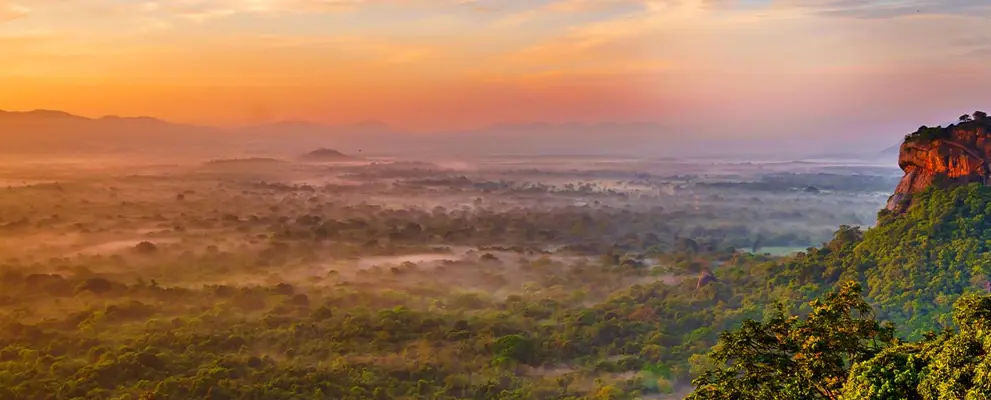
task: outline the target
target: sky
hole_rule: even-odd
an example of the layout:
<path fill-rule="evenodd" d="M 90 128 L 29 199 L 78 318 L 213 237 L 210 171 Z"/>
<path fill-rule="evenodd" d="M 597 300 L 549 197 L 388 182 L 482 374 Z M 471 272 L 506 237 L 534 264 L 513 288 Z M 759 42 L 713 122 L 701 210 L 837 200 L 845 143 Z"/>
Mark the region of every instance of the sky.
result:
<path fill-rule="evenodd" d="M 409 131 L 462 130 L 503 123 L 649 122 L 664 126 L 667 134 L 693 134 L 720 137 L 820 138 L 830 136 L 845 140 L 905 133 L 908 128 L 951 121 L 958 115 L 991 105 L 991 0 L 151 0 L 0 0 L 0 110 L 58 109 L 82 115 L 149 115 L 180 122 L 219 125 L 240 125 L 286 120 L 344 123 L 375 120 Z"/>

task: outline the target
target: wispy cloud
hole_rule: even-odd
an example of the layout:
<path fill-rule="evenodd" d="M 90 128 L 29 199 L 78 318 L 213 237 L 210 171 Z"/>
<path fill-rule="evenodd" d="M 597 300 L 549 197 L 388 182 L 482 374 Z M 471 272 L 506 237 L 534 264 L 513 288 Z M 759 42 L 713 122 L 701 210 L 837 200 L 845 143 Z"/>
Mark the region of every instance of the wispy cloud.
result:
<path fill-rule="evenodd" d="M 987 63 L 987 58 L 991 57 L 991 36 L 983 35 L 973 35 L 964 37 L 952 41 L 948 44 L 960 49 L 957 55 L 964 58 L 978 58 Z"/>
<path fill-rule="evenodd" d="M 815 10 L 823 15 L 867 19 L 878 19 L 928 15 L 972 15 L 976 13 L 991 13 L 991 2 L 983 0 L 846 0 L 797 0 L 793 2 Z"/>
<path fill-rule="evenodd" d="M 31 9 L 19 4 L 0 0 L 0 22 L 8 21 L 25 17 L 30 13 Z"/>
<path fill-rule="evenodd" d="M 409 8 L 430 6 L 441 7 L 462 7 L 482 11 L 487 11 L 492 9 L 478 0 L 302 0 L 175 0 L 171 1 L 153 0 L 146 3 L 146 9 L 166 15 L 170 15 L 199 22 L 242 14 L 270 15 L 270 16 L 302 14 L 354 12 L 364 7 L 376 7 L 380 6 Z"/>
<path fill-rule="evenodd" d="M 643 0 L 552 0 L 554 1 L 528 3 L 509 10 L 504 10 L 501 16 L 492 22 L 495 27 L 515 27 L 530 23 L 541 23 L 547 20 L 564 16 L 589 15 L 597 15 L 601 18 L 608 19 L 613 14 L 618 13 L 640 11 L 644 9 Z"/>
<path fill-rule="evenodd" d="M 991 0 L 785 0 L 763 1 L 721 0 L 641 0 L 642 9 L 560 30 L 553 37 L 535 42 L 506 56 L 504 62 L 537 70 L 643 70 L 654 67 L 655 73 L 772 73 L 860 73 L 916 69 L 940 70 L 953 67 L 941 60 L 964 53 L 970 56 L 984 55 L 987 42 L 964 45 L 951 41 L 982 31 L 981 25 L 972 18 L 983 15 L 991 17 Z M 894 18 L 907 15 L 910 7 L 912 15 L 925 15 L 919 18 Z"/>
<path fill-rule="evenodd" d="M 398 64 L 418 62 L 441 51 L 441 46 L 437 46 L 397 41 L 354 36 L 300 36 L 278 35 L 261 35 L 250 39 L 253 45 L 270 48 L 293 49 L 319 51 L 330 49 L 341 55 L 353 60 L 363 60 L 376 63 Z"/>
<path fill-rule="evenodd" d="M 121 105 L 130 105 L 131 86 L 144 84 L 165 88 L 223 87 L 235 94 L 242 86 L 258 86 L 257 93 L 214 98 L 217 104 L 282 100 L 286 110 L 326 110 L 327 104 L 350 105 L 352 115 L 405 110 L 415 118 L 482 120 L 518 113 L 539 117 L 538 109 L 566 117 L 605 110 L 637 109 L 640 97 L 663 98 L 666 106 L 687 109 L 704 104 L 747 121 L 763 114 L 832 112 L 870 110 L 867 106 L 850 107 L 854 100 L 869 104 L 926 104 L 927 90 L 978 81 L 988 88 L 991 82 L 981 74 L 991 56 L 986 25 L 991 12 L 990 0 L 0 0 L 0 21 L 19 20 L 0 25 L 0 79 L 21 83 L 20 76 L 115 83 L 120 87 Z M 210 107 L 190 105 L 176 97 L 161 103 L 205 117 Z M 59 35 L 45 39 L 20 34 L 48 28 Z M 465 116 L 462 104 L 470 98 L 479 105 L 473 117 Z M 423 104 L 435 104 L 438 116 L 428 117 Z M 573 99 L 587 99 L 588 105 L 576 112 Z M 57 90 L 35 90 L 34 96 L 44 98 Z M 300 88 L 290 96 L 272 87 Z M 977 71 L 966 78 L 952 71 Z M 654 112 L 653 103 L 640 109 Z M 80 105 L 93 102 L 81 96 Z M 532 92 L 547 91 L 537 99 Z"/>
<path fill-rule="evenodd" d="M 53 42 L 57 39 L 57 35 L 49 31 L 32 31 L 13 34 L 0 34 L 0 46 L 9 51 L 20 50 L 28 48 L 35 48 L 42 44 Z"/>

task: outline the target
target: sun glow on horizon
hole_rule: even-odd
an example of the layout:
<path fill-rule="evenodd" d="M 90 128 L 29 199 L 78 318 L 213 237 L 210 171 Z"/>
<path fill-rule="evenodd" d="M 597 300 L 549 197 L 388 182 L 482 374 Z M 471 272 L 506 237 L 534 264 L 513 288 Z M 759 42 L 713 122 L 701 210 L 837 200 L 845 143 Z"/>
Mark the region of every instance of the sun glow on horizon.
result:
<path fill-rule="evenodd" d="M 375 119 L 413 130 L 460 129 L 504 122 L 649 120 L 670 125 L 703 124 L 714 111 L 725 117 L 727 125 L 796 118 L 791 124 L 832 119 L 844 113 L 859 119 L 863 102 L 880 105 L 873 117 L 894 118 L 894 110 L 936 114 L 945 111 L 921 104 L 926 93 L 965 86 L 991 88 L 984 66 L 991 57 L 987 38 L 977 27 L 986 25 L 990 9 L 981 1 L 943 6 L 933 0 L 910 12 L 890 2 L 868 1 L 856 7 L 833 1 L 582 0 L 508 1 L 435 0 L 399 1 L 229 0 L 48 2 L 0 1 L 0 94 L 0 109 L 52 108 L 88 115 L 150 115 L 183 122 L 230 125 L 297 119 L 336 123 Z M 959 110 L 984 99 L 976 94 L 963 94 L 942 107 Z"/>

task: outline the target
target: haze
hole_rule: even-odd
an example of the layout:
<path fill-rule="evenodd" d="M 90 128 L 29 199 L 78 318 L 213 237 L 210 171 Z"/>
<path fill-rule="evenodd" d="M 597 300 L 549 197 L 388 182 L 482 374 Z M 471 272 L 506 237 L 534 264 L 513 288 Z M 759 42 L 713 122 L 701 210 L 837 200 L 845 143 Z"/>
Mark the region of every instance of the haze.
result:
<path fill-rule="evenodd" d="M 497 124 L 570 123 L 656 124 L 638 151 L 660 153 L 685 137 L 709 139 L 685 148 L 704 149 L 715 143 L 749 144 L 746 150 L 841 151 L 864 147 L 876 152 L 895 143 L 921 121 L 948 122 L 961 110 L 975 109 L 989 100 L 991 49 L 986 31 L 991 9 L 986 1 L 698 0 L 625 0 L 493 1 L 473 0 L 362 1 L 272 0 L 92 1 L 0 0 L 0 110 L 55 109 L 89 117 L 149 115 L 174 122 L 221 126 L 244 126 L 296 119 L 334 125 L 373 120 L 388 125 L 392 134 L 473 132 Z M 615 129 L 590 129 L 589 135 L 616 134 Z M 595 153 L 594 140 L 584 152 Z"/>
<path fill-rule="evenodd" d="M 969 398 L 988 392 L 991 297 L 973 297 L 991 292 L 991 188 L 991 96 L 991 2 L 975 0 L 0 0 L 0 400 L 69 399 L 615 400 Z"/>

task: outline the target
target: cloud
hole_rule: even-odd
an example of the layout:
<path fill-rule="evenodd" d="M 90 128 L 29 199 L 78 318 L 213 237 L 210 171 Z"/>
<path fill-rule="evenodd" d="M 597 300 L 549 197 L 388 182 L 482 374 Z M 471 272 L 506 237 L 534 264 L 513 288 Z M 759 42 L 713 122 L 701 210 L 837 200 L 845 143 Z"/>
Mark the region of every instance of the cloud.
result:
<path fill-rule="evenodd" d="M 0 22 L 9 21 L 25 17 L 29 14 L 31 10 L 24 6 L 14 3 L 0 0 Z"/>
<path fill-rule="evenodd" d="M 282 16 L 294 14 L 337 13 L 353 11 L 368 1 L 361 0 L 158 0 L 130 3 L 118 3 L 101 0 L 90 7 L 92 11 L 132 17 L 141 27 L 143 31 L 152 31 L 170 28 L 182 21 L 201 23 L 242 15 Z"/>
<path fill-rule="evenodd" d="M 174 15 L 183 18 L 199 21 L 225 17 L 240 14 L 252 14 L 275 15 L 310 13 L 336 13 L 356 11 L 363 7 L 381 6 L 396 7 L 420 7 L 429 6 L 452 7 L 462 7 L 482 11 L 489 11 L 493 9 L 478 0 L 293 0 L 181 0 L 169 1 L 157 0 L 148 2 L 146 6 L 156 11 Z"/>
<path fill-rule="evenodd" d="M 808 7 L 823 15 L 864 19 L 879 19 L 926 15 L 971 15 L 977 13 L 991 12 L 991 2 L 984 0 L 856 0 L 795 0 L 795 4 L 804 4 Z"/>
<path fill-rule="evenodd" d="M 641 5 L 643 1 L 619 0 L 560 0 L 548 4 L 544 8 L 548 10 L 562 12 L 588 12 L 597 11 L 620 5 Z"/>
<path fill-rule="evenodd" d="M 278 18 L 307 14 L 335 14 L 355 12 L 374 7 L 385 7 L 406 9 L 421 8 L 428 9 L 432 8 L 453 10 L 458 9 L 489 13 L 498 10 L 492 6 L 485 4 L 480 0 L 151 0 L 141 3 L 108 3 L 104 5 L 109 8 L 125 9 L 129 12 L 143 17 L 148 21 L 153 21 L 162 26 L 161 21 L 172 19 L 201 23 L 219 19 L 248 15 Z"/>
<path fill-rule="evenodd" d="M 276 35 L 260 35 L 250 40 L 255 45 L 267 48 L 330 49 L 349 57 L 389 63 L 406 63 L 415 62 L 439 51 L 439 47 L 428 45 L 352 36 L 298 36 Z"/>
<path fill-rule="evenodd" d="M 164 19 L 158 18 L 150 17 L 140 19 L 137 23 L 139 26 L 139 30 L 143 33 L 147 33 L 161 31 L 171 29 L 175 26 L 170 22 Z"/>
<path fill-rule="evenodd" d="M 652 55 L 655 49 L 675 48 L 691 50 L 681 58 L 695 58 L 711 52 L 704 44 L 715 36 L 719 36 L 718 42 L 740 39 L 727 37 L 724 33 L 729 32 L 735 35 L 766 27 L 783 13 L 763 16 L 745 12 L 728 12 L 712 5 L 710 0 L 644 0 L 637 3 L 640 8 L 606 19 L 594 21 L 570 27 L 549 40 L 536 43 L 508 57 L 527 63 L 546 63 L 567 67 L 571 64 L 585 68 L 587 62 L 598 64 L 637 63 L 671 66 L 670 62 L 661 61 Z M 690 43 L 697 43 L 694 48 Z"/>
<path fill-rule="evenodd" d="M 991 45 L 984 45 L 986 46 L 979 47 L 972 49 L 969 55 L 980 57 L 991 57 Z"/>
<path fill-rule="evenodd" d="M 8 51 L 18 49 L 18 50 L 36 48 L 40 45 L 52 42 L 57 38 L 56 33 L 49 31 L 31 31 L 14 34 L 0 34 L 0 46 Z"/>
<path fill-rule="evenodd" d="M 974 35 L 961 38 L 950 42 L 949 45 L 956 47 L 960 49 L 959 56 L 966 58 L 970 58 L 974 57 L 983 59 L 991 56 L 991 36 L 979 35 Z M 985 60 L 980 60 L 983 62 L 988 62 Z"/>
<path fill-rule="evenodd" d="M 514 9 L 507 14 L 495 20 L 492 25 L 496 27 L 515 27 L 530 23 L 542 23 L 548 19 L 596 14 L 600 17 L 605 18 L 611 14 L 627 12 L 642 11 L 644 7 L 642 0 L 555 0 L 547 2 L 528 3 Z"/>

